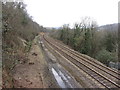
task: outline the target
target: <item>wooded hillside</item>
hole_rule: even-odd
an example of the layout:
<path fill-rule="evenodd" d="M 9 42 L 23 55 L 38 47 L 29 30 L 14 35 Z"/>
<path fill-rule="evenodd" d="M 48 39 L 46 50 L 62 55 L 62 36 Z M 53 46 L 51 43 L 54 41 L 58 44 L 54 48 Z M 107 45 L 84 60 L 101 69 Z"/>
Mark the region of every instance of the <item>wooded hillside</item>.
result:
<path fill-rule="evenodd" d="M 14 68 L 16 64 L 21 63 L 25 63 L 27 60 L 27 51 L 28 53 L 32 44 L 32 41 L 38 33 L 44 29 L 44 28 L 32 20 L 32 19 L 27 12 L 25 8 L 27 6 L 24 3 L 20 2 L 5 2 L 3 3 L 2 4 L 2 15 L 3 15 L 2 19 L 3 37 L 3 66 L 3 84 L 4 86 L 2 87 L 13 87 L 12 84 L 12 71 Z"/>

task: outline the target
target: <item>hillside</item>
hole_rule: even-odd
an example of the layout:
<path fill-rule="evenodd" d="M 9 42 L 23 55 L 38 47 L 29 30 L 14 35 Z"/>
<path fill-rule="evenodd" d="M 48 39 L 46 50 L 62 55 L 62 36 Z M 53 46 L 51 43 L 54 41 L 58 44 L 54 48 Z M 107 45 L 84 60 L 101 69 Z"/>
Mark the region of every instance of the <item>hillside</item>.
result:
<path fill-rule="evenodd" d="M 98 27 L 99 30 L 109 30 L 114 31 L 112 30 L 117 31 L 118 29 L 118 24 L 117 23 L 115 24 L 109 24 Z"/>
<path fill-rule="evenodd" d="M 12 72 L 14 71 L 14 67 L 18 64 L 20 63 L 24 63 L 28 60 L 27 55 L 29 52 L 31 48 L 33 39 L 39 34 L 39 32 L 43 30 L 44 28 L 32 20 L 32 19 L 28 14 L 25 8 L 25 4 L 20 2 L 5 2 L 7 3 L 2 3 L 3 11 L 2 10 L 3 16 L 2 20 L 3 22 L 2 26 L 3 30 L 3 45 L 2 43 L 3 51 L 3 66 L 2 64 L 3 70 L 3 87 L 9 87 L 7 88 L 13 87 L 13 85 Z"/>

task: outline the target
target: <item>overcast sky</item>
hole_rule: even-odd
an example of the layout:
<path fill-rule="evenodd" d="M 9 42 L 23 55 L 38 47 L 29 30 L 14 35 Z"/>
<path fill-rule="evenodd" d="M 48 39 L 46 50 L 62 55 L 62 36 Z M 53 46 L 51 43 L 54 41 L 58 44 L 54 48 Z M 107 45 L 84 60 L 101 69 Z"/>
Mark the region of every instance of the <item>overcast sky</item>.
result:
<path fill-rule="evenodd" d="M 102 25 L 116 23 L 118 22 L 118 1 L 120 1 L 120 0 L 24 0 L 24 3 L 27 4 L 27 10 L 31 17 L 32 15 L 33 19 L 34 20 L 41 25 L 43 25 L 45 27 L 59 27 L 63 25 L 64 24 L 70 24 L 70 26 L 74 26 L 72 25 L 76 22 L 80 22 L 81 18 L 87 16 L 89 16 L 93 18 L 97 21 L 98 25 Z"/>

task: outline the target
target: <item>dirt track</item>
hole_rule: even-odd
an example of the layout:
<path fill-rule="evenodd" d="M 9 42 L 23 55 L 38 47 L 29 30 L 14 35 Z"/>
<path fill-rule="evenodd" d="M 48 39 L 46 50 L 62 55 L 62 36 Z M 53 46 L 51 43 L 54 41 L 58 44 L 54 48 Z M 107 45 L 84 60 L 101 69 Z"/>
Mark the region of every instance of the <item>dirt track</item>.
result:
<path fill-rule="evenodd" d="M 38 45 L 36 41 L 37 41 L 37 38 L 36 38 L 33 43 L 31 50 L 28 56 L 29 61 L 26 63 L 22 64 L 18 64 L 15 68 L 13 76 L 14 78 L 14 84 L 15 88 L 48 88 L 53 87 L 51 88 L 55 87 L 54 88 L 58 87 L 55 80 L 51 74 L 50 74 L 48 66 L 42 51 L 40 47 Z"/>

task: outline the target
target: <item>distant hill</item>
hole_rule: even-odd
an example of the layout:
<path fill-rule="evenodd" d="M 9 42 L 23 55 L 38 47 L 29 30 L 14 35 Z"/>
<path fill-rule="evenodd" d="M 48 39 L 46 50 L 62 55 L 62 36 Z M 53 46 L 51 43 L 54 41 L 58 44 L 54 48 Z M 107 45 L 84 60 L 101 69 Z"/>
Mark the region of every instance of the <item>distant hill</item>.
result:
<path fill-rule="evenodd" d="M 116 23 L 114 24 L 109 24 L 98 27 L 98 30 L 108 30 L 113 31 L 113 30 L 117 31 L 118 29 L 118 24 Z"/>

